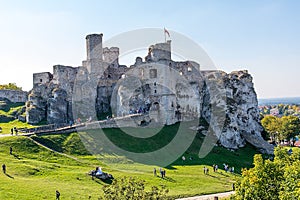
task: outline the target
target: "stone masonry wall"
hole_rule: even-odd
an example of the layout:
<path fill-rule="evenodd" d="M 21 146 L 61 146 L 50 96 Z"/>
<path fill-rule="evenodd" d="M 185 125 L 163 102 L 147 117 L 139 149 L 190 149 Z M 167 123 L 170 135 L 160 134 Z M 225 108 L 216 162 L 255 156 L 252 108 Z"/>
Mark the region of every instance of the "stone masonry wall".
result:
<path fill-rule="evenodd" d="M 6 98 L 10 100 L 12 102 L 24 102 L 24 104 L 27 100 L 28 96 L 28 92 L 24 91 L 10 90 L 0 90 L 0 98 Z"/>
<path fill-rule="evenodd" d="M 59 65 L 53 66 L 53 76 L 49 73 L 42 73 L 34 75 L 34 86 L 29 95 L 29 100 L 26 105 L 27 123 L 38 123 L 43 120 L 56 124 L 69 122 L 78 118 L 85 120 L 91 117 L 96 121 L 96 116 L 109 113 L 116 117 L 122 117 L 121 121 L 107 121 L 103 126 L 108 127 L 114 127 L 117 122 L 118 126 L 128 126 L 130 120 L 125 117 L 132 114 L 147 114 L 147 119 L 143 120 L 158 124 L 169 125 L 181 121 L 186 121 L 203 118 L 209 123 L 218 138 L 221 145 L 227 148 L 236 149 L 244 146 L 247 141 L 268 153 L 272 152 L 272 148 L 261 136 L 262 127 L 259 121 L 257 98 L 254 88 L 251 75 L 246 70 L 229 73 L 215 70 L 211 71 L 200 71 L 200 64 L 190 61 L 174 62 L 171 58 L 171 42 L 152 44 L 144 61 L 139 56 L 136 60 L 135 64 L 129 67 L 123 65 L 119 65 L 118 60 L 119 48 L 102 48 L 102 34 L 93 34 L 86 37 L 87 41 L 87 58 L 83 63 L 83 67 L 72 67 Z M 17 98 L 26 102 L 26 98 L 22 98 L 15 95 L 8 95 L 9 91 L 4 97 Z M 42 77 L 42 82 L 38 79 Z"/>

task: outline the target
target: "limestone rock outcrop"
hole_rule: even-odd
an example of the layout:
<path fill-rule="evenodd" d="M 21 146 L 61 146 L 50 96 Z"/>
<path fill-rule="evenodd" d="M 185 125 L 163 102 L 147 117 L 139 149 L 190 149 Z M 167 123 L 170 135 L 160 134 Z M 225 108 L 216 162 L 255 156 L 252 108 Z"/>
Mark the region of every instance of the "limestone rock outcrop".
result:
<path fill-rule="evenodd" d="M 177 62 L 171 59 L 171 41 L 152 45 L 145 59 L 137 57 L 134 65 L 128 67 L 120 64 L 118 59 L 119 49 L 115 47 L 102 49 L 102 34 L 87 35 L 87 60 L 83 61 L 83 66 L 75 67 L 57 65 L 53 67 L 53 74 L 48 72 L 34 74 L 33 79 L 34 86 L 30 92 L 28 101 L 26 105 L 26 121 L 35 124 L 43 120 L 53 124 L 66 123 L 79 119 L 85 120 L 90 119 L 96 120 L 108 114 L 114 117 L 122 117 L 137 113 L 147 115 L 148 122 L 168 125 L 183 121 L 188 121 L 203 118 L 208 124 L 221 145 L 227 148 L 236 149 L 244 146 L 248 142 L 268 153 L 272 153 L 273 147 L 263 140 L 261 136 L 262 127 L 259 121 L 258 103 L 251 76 L 246 70 L 227 73 L 218 70 L 206 71 L 201 71 L 199 64 L 192 61 Z M 208 130 L 202 130 L 203 134 Z"/>
<path fill-rule="evenodd" d="M 225 147 L 232 149 L 237 149 L 244 146 L 247 142 L 259 148 L 266 153 L 273 153 L 273 146 L 268 143 L 262 138 L 261 133 L 263 129 L 260 123 L 257 96 L 253 84 L 252 77 L 246 69 L 242 71 L 235 71 L 228 74 L 222 72 L 217 73 L 222 76 L 216 76 L 216 72 L 203 73 L 206 78 L 210 78 L 212 77 L 224 85 L 226 95 L 222 98 L 219 97 L 215 99 L 207 97 L 209 93 L 206 90 L 203 104 L 202 115 L 212 126 L 217 123 L 217 119 L 224 123 L 222 131 L 216 133 L 220 144 Z M 212 112 L 210 104 L 219 104 L 219 108 L 218 112 L 223 112 L 226 114 L 217 114 L 214 119 L 216 121 L 211 121 L 211 114 Z"/>

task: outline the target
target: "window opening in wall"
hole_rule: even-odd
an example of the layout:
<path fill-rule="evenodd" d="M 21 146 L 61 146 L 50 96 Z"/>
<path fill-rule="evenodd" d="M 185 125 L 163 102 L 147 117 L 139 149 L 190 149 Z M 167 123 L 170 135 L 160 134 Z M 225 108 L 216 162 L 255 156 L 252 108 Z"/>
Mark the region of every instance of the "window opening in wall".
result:
<path fill-rule="evenodd" d="M 157 69 L 150 69 L 150 78 L 157 78 Z"/>

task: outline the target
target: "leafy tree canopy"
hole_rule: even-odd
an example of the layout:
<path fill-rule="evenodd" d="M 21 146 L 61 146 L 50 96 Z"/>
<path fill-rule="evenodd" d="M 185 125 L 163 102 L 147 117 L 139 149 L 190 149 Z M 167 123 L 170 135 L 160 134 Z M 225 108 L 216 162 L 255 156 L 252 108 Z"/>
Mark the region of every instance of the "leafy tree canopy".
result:
<path fill-rule="evenodd" d="M 19 87 L 15 84 L 17 83 L 10 83 L 6 84 L 2 84 L 2 86 L 0 83 L 0 90 L 6 89 L 11 90 L 20 90 L 21 92 L 22 88 L 23 87 Z"/>
<path fill-rule="evenodd" d="M 168 194 L 168 189 L 167 189 L 163 186 L 158 187 L 154 186 L 148 191 L 145 190 L 145 181 L 136 179 L 131 177 L 130 178 L 126 177 L 123 178 L 115 179 L 112 183 L 111 185 L 107 185 L 103 186 L 104 196 L 99 199 L 123 200 L 164 200 L 171 199 L 166 196 L 167 192 Z"/>
<path fill-rule="evenodd" d="M 262 125 L 264 128 L 268 133 L 271 140 L 271 141 L 275 141 L 278 142 L 284 140 L 284 139 L 289 140 L 293 138 L 300 133 L 300 120 L 298 117 L 294 116 L 284 116 L 281 118 L 270 115 L 266 115 L 261 121 Z"/>
<path fill-rule="evenodd" d="M 243 200 L 261 199 L 264 200 L 282 200 L 299 199 L 300 195 L 300 148 L 294 148 L 292 153 L 289 153 L 286 148 L 279 147 L 275 149 L 274 154 L 275 156 L 273 160 L 264 160 L 261 155 L 254 155 L 254 167 L 250 169 L 244 169 L 242 173 L 242 180 L 237 182 L 235 195 L 230 199 Z"/>

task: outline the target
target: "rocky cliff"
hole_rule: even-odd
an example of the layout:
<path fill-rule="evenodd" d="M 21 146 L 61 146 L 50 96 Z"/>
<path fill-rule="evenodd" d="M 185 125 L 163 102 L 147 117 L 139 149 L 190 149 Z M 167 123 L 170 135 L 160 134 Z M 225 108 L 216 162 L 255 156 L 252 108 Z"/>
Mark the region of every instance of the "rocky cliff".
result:
<path fill-rule="evenodd" d="M 270 154 L 273 150 L 272 146 L 265 142 L 261 136 L 262 127 L 259 120 L 258 103 L 252 80 L 252 76 L 245 70 L 232 72 L 228 74 L 221 71 L 201 71 L 202 78 L 197 88 L 199 93 L 199 105 L 201 105 L 200 116 L 204 118 L 212 128 L 217 137 L 220 144 L 226 148 L 235 149 L 242 147 L 248 142 Z M 34 124 L 46 119 L 47 123 L 68 123 L 73 118 L 71 97 L 66 93 L 72 93 L 72 91 L 67 92 L 61 88 L 59 84 L 54 84 L 55 81 L 50 81 L 49 83 L 36 85 L 31 91 L 27 105 L 27 118 L 28 122 Z M 109 98 L 112 96 L 113 89 L 112 85 L 107 86 L 99 85 L 97 91 L 97 95 L 95 108 L 98 112 L 98 116 L 111 110 Z M 148 85 L 142 90 L 138 90 L 133 93 L 134 98 L 128 98 L 128 105 L 132 104 L 134 108 L 145 107 L 154 102 L 146 102 L 138 100 L 137 96 L 150 94 L 150 89 Z M 176 116 L 175 121 L 181 121 Z M 87 94 L 82 94 L 82 96 L 90 96 Z M 201 133 L 206 134 L 205 129 Z"/>
<path fill-rule="evenodd" d="M 202 117 L 206 119 L 210 126 L 218 125 L 219 122 L 224 123 L 221 130 L 215 132 L 220 144 L 225 147 L 232 149 L 236 149 L 245 145 L 246 141 L 260 149 L 264 152 L 269 153 L 273 153 L 273 146 L 269 144 L 262 138 L 261 133 L 263 129 L 260 123 L 258 105 L 257 96 L 253 84 L 252 77 L 247 70 L 242 71 L 235 71 L 228 74 L 220 71 L 212 72 L 203 72 L 203 76 L 211 80 L 216 84 L 222 84 L 224 87 L 226 95 L 222 97 L 217 97 L 213 98 L 207 90 L 207 86 L 203 88 L 204 92 L 203 97 Z M 211 114 L 215 112 L 211 108 L 211 103 L 219 106 L 218 112 L 225 113 L 225 114 L 218 113 L 212 118 Z M 216 87 L 221 89 L 221 86 Z"/>
<path fill-rule="evenodd" d="M 273 149 L 261 136 L 262 127 L 259 120 L 258 103 L 251 76 L 246 70 L 227 73 L 218 70 L 206 71 L 200 71 L 200 65 L 192 61 L 182 61 L 178 62 L 171 59 L 171 41 L 150 46 L 148 54 L 144 60 L 138 56 L 134 65 L 127 67 L 118 63 L 118 48 L 105 49 L 105 54 L 102 55 L 102 34 L 94 34 L 87 37 L 87 60 L 83 61 L 83 67 L 72 67 L 59 65 L 53 66 L 53 74 L 47 72 L 34 74 L 33 79 L 34 86 L 30 92 L 26 108 L 26 118 L 27 122 L 34 124 L 44 121 L 55 124 L 68 123 L 77 119 L 85 120 L 89 119 L 96 120 L 100 117 L 109 114 L 115 117 L 123 117 L 132 114 L 140 114 L 147 115 L 152 124 L 170 125 L 177 122 L 204 119 L 210 127 L 208 130 L 200 130 L 203 134 L 207 134 L 216 138 L 222 146 L 232 149 L 236 149 L 245 145 L 246 141 L 271 154 Z M 93 51 L 95 47 L 98 51 Z"/>

